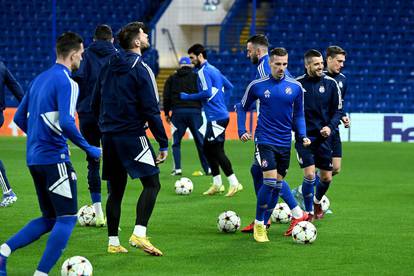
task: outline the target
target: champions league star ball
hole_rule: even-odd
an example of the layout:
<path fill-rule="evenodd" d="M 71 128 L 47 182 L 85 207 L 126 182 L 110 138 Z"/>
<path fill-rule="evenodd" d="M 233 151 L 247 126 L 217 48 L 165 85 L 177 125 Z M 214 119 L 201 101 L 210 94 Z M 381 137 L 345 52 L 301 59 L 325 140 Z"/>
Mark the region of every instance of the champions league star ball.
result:
<path fill-rule="evenodd" d="M 291 221 L 292 217 L 291 211 L 287 204 L 285 203 L 278 203 L 275 207 L 273 211 L 271 216 L 271 220 L 274 222 L 281 223 L 288 223 Z"/>
<path fill-rule="evenodd" d="M 240 227 L 241 223 L 240 217 L 233 211 L 226 211 L 222 213 L 218 216 L 217 222 L 217 226 L 219 231 L 227 233 L 233 233 L 237 231 Z"/>
<path fill-rule="evenodd" d="M 321 207 L 324 213 L 328 211 L 330 206 L 330 202 L 327 196 L 325 194 L 321 199 L 320 204 L 321 202 Z"/>
<path fill-rule="evenodd" d="M 96 216 L 94 208 L 92 205 L 85 205 L 79 209 L 77 216 L 79 224 L 82 226 L 92 226 L 96 224 Z"/>
<path fill-rule="evenodd" d="M 85 257 L 79 256 L 74 256 L 64 261 L 61 270 L 61 276 L 92 276 L 93 274 L 93 268 L 91 264 Z"/>
<path fill-rule="evenodd" d="M 193 189 L 193 185 L 192 181 L 189 178 L 183 177 L 181 178 L 175 182 L 175 190 L 176 194 L 181 195 L 188 195 L 192 193 Z"/>
<path fill-rule="evenodd" d="M 302 221 L 300 222 L 294 226 L 292 233 L 292 237 L 293 239 L 296 243 L 305 244 L 313 243 L 316 239 L 317 235 L 317 231 L 314 225 L 311 223 L 307 221 Z"/>

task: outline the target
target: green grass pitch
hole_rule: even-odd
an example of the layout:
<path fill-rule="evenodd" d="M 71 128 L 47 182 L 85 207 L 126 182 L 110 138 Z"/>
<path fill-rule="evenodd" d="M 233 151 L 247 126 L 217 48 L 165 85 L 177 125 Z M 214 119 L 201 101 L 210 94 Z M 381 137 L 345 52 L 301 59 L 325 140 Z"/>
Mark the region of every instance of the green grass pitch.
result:
<path fill-rule="evenodd" d="M 234 141 L 226 142 L 226 150 L 244 190 L 232 198 L 226 198 L 222 195 L 208 197 L 201 194 L 210 186 L 210 177 L 192 177 L 191 172 L 200 168 L 193 141 L 184 141 L 182 147 L 184 176 L 189 176 L 194 184 L 194 192 L 189 196 L 176 196 L 173 187 L 176 177 L 170 176 L 172 165 L 171 152 L 166 163 L 161 165 L 161 189 L 154 212 L 150 221 L 148 233 L 153 243 L 165 253 L 164 257 L 152 257 L 127 245 L 134 224 L 136 200 L 142 188 L 139 180 L 129 181 L 122 208 L 120 241 L 130 251 L 124 255 L 107 255 L 107 228 L 87 228 L 76 226 L 67 248 L 50 275 L 59 275 L 61 265 L 66 258 L 76 255 L 86 256 L 94 266 L 94 275 L 297 275 L 301 274 L 318 275 L 413 275 L 414 263 L 414 191 L 413 170 L 414 144 L 394 143 L 343 143 L 344 156 L 342 173 L 335 177 L 328 195 L 334 213 L 315 223 L 318 230 L 318 239 L 311 245 L 294 244 L 291 238 L 282 236 L 288 225 L 273 223 L 269 233 L 270 243 L 257 244 L 251 235 L 238 232 L 234 234 L 219 233 L 216 227 L 217 216 L 224 210 L 234 210 L 240 215 L 243 227 L 255 217 L 255 197 L 249 170 L 251 164 L 253 145 Z M 25 164 L 25 139 L 0 138 L 0 157 L 4 163 L 13 188 L 18 196 L 18 200 L 12 207 L 0 209 L 0 243 L 4 241 L 31 219 L 40 215 L 32 180 Z M 38 241 L 12 254 L 8 262 L 8 275 L 32 275 L 39 261 L 47 239 L 46 235 Z M 90 202 L 86 181 L 86 165 L 84 152 L 72 146 L 72 162 L 77 172 L 79 207 Z M 292 188 L 300 184 L 302 175 L 293 154 L 287 180 Z M 106 184 L 103 183 L 103 200 L 106 196 Z M 228 184 L 223 175 L 226 188 Z"/>

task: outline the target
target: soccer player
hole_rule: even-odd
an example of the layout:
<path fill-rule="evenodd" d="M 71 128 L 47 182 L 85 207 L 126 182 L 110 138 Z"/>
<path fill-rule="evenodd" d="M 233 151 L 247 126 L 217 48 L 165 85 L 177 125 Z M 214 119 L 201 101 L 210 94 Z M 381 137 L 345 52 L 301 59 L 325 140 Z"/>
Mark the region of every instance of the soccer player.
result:
<path fill-rule="evenodd" d="M 310 213 L 310 220 L 315 219 L 321 219 L 324 214 L 321 207 L 320 201 L 327 191 L 332 180 L 332 158 L 331 139 L 340 121 L 342 114 L 342 102 L 340 93 L 340 89 L 336 81 L 323 73 L 324 64 L 322 55 L 319 51 L 312 49 L 306 52 L 304 56 L 304 61 L 307 73 L 297 78 L 305 90 L 304 97 L 304 103 L 307 132 L 307 136 L 311 139 L 312 143 L 310 147 L 303 147 L 299 140 L 294 144 L 297 151 L 299 163 L 304 172 L 304 177 L 302 185 L 302 192 L 304 199 L 305 210 Z M 316 194 L 314 190 L 315 180 L 315 167 L 320 170 L 320 180 L 316 185 Z"/>
<path fill-rule="evenodd" d="M 12 93 L 18 101 L 20 103 L 23 97 L 24 93 L 22 88 L 14 77 L 7 68 L 4 63 L 0 61 L 0 129 L 4 123 L 4 117 L 3 112 L 5 108 L 5 93 L 4 86 L 7 86 Z M 6 207 L 11 205 L 17 201 L 17 196 L 13 191 L 7 178 L 6 173 L 5 167 L 2 161 L 0 159 L 0 184 L 2 192 L 2 199 L 0 203 L 0 207 Z"/>
<path fill-rule="evenodd" d="M 0 246 L 0 275 L 6 275 L 6 260 L 12 252 L 35 241 L 45 234 L 50 233 L 43 255 L 34 274 L 36 276 L 47 275 L 59 258 L 66 246 L 77 220 L 77 199 L 76 174 L 70 162 L 68 146 L 66 142 L 68 138 L 75 144 L 86 152 L 92 159 L 99 159 L 101 155 L 101 149 L 88 144 L 75 126 L 75 111 L 78 92 L 78 85 L 70 78 L 71 72 L 79 68 L 83 50 L 82 38 L 78 34 L 71 32 L 66 32 L 59 36 L 56 45 L 56 51 L 57 59 L 56 64 L 36 77 L 30 87 L 19 106 L 14 118 L 15 123 L 27 134 L 27 163 L 31 174 L 33 178 L 42 216 L 31 221 L 12 237 Z"/>
<path fill-rule="evenodd" d="M 341 73 L 343 67 L 346 59 L 346 53 L 341 47 L 337 46 L 329 46 L 326 51 L 326 57 L 327 71 L 324 73 L 328 76 L 332 78 L 337 82 L 341 92 L 342 106 L 343 107 L 344 98 L 347 91 L 347 79 L 345 75 Z M 339 127 L 336 127 L 331 139 L 332 145 L 332 160 L 333 166 L 332 175 L 334 176 L 339 173 L 341 169 L 342 151 L 342 145 L 340 137 Z M 350 120 L 345 111 L 342 107 L 342 115 L 341 120 L 345 128 L 350 128 Z"/>
<path fill-rule="evenodd" d="M 257 65 L 257 70 L 255 78 L 258 79 L 269 76 L 271 73 L 268 51 L 269 43 L 267 37 L 264 35 L 259 34 L 248 38 L 246 47 L 247 51 L 247 56 L 253 64 Z M 263 183 L 263 174 L 259 163 L 255 157 L 250 170 L 253 180 L 256 196 L 258 191 Z M 293 196 L 289 186 L 286 182 L 283 182 L 280 194 L 282 198 L 288 205 L 291 210 L 295 209 L 294 213 L 299 213 L 301 212 L 296 212 L 298 204 Z M 252 233 L 254 226 L 254 219 L 250 224 L 243 228 L 241 231 L 245 233 Z M 246 112 L 242 109 L 236 107 L 236 112 L 239 113 L 237 118 L 244 118 Z M 260 103 L 258 99 L 256 102 L 256 109 L 258 114 L 260 114 Z M 290 77 L 290 74 L 285 67 L 285 75 Z M 270 227 L 270 220 L 266 219 L 267 227 Z M 267 213 L 266 212 L 265 217 L 270 217 L 271 214 Z M 239 123 L 244 126 L 244 121 Z M 240 136 L 245 133 L 239 133 Z"/>
<path fill-rule="evenodd" d="M 263 183 L 257 193 L 256 219 L 254 226 L 254 239 L 258 242 L 268 242 L 267 231 L 264 224 L 265 218 L 265 213 L 271 214 L 276 204 L 289 166 L 292 132 L 293 127 L 297 130 L 298 140 L 305 147 L 309 145 L 310 141 L 306 136 L 306 130 L 303 106 L 303 93 L 301 85 L 295 80 L 285 76 L 284 72 L 288 63 L 288 52 L 283 48 L 274 48 L 270 54 L 271 75 L 251 82 L 247 88 L 239 108 L 246 112 L 254 101 L 260 99 L 260 113 L 255 133 L 256 150 L 255 155 L 261 167 L 263 178 Z M 294 217 L 285 235 L 290 235 L 295 225 L 299 222 L 307 219 L 307 215 L 297 205 L 293 212 Z M 251 135 L 245 130 L 245 116 L 238 124 L 241 141 L 251 140 Z"/>
<path fill-rule="evenodd" d="M 172 148 L 174 160 L 174 168 L 171 174 L 174 175 L 182 175 L 181 162 L 181 141 L 187 128 L 189 128 L 194 139 L 201 164 L 205 174 L 209 174 L 209 166 L 203 151 L 203 137 L 199 130 L 202 126 L 203 120 L 201 112 L 201 101 L 185 101 L 180 99 L 180 92 L 185 91 L 189 93 L 198 93 L 197 82 L 197 75 L 193 71 L 191 61 L 189 57 L 182 57 L 179 62 L 180 68 L 166 80 L 164 87 L 164 93 L 163 100 L 165 117 L 172 125 L 172 129 L 173 141 Z M 202 175 L 201 171 L 195 171 L 192 175 Z"/>
<path fill-rule="evenodd" d="M 107 25 L 98 25 L 95 30 L 93 41 L 85 51 L 83 57 L 79 70 L 74 74 L 73 79 L 79 84 L 79 96 L 77 106 L 80 128 L 81 133 L 90 144 L 99 147 L 100 145 L 101 134 L 99 128 L 98 123 L 91 110 L 91 95 L 100 70 L 104 64 L 108 62 L 109 58 L 117 51 L 113 45 L 113 39 L 111 27 Z M 87 156 L 88 168 L 88 184 L 92 202 L 96 215 L 96 226 L 101 227 L 105 225 L 104 214 L 102 210 L 101 197 L 100 162 Z"/>
<path fill-rule="evenodd" d="M 119 43 L 125 53 L 113 56 L 100 72 L 94 91 L 92 99 L 92 110 L 99 119 L 99 125 L 102 133 L 103 155 L 103 179 L 108 181 L 109 193 L 106 209 L 108 232 L 108 253 L 124 253 L 128 251 L 119 243 L 118 230 L 121 212 L 121 204 L 127 182 L 127 175 L 134 179 L 139 178 L 144 187 L 137 202 L 136 209 L 135 227 L 129 241 L 130 245 L 141 249 L 147 253 L 156 256 L 162 256 L 162 252 L 151 244 L 147 237 L 147 225 L 153 210 L 160 187 L 159 172 L 157 165 L 166 159 L 168 152 L 168 140 L 161 119 L 158 104 L 158 92 L 154 75 L 151 69 L 142 60 L 142 51 L 150 46 L 147 34 L 143 31 L 145 26 L 142 22 L 131 22 L 122 28 L 118 34 Z M 145 129 L 146 121 L 160 146 L 159 154 L 156 158 L 151 144 L 146 135 Z"/>
<path fill-rule="evenodd" d="M 200 92 L 195 94 L 181 93 L 181 99 L 186 100 L 201 100 L 202 102 L 207 121 L 206 131 L 204 135 L 204 143 L 203 148 L 210 167 L 213 178 L 213 185 L 203 194 L 208 195 L 214 195 L 224 190 L 220 173 L 220 166 L 228 179 L 229 183 L 229 190 L 225 196 L 231 197 L 243 188 L 233 171 L 231 162 L 226 155 L 224 150 L 225 136 L 225 131 L 229 122 L 229 115 L 224 100 L 224 94 L 226 90 L 230 90 L 234 87 L 227 78 L 215 67 L 207 62 L 207 54 L 205 48 L 200 44 L 195 44 L 188 49 L 188 53 L 192 62 L 198 70 L 198 84 Z"/>

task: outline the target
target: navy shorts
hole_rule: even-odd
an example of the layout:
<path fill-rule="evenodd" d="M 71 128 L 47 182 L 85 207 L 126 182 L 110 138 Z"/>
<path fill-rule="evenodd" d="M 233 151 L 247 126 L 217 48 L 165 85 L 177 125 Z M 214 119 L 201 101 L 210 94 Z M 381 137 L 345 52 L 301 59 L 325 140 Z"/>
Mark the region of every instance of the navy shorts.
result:
<path fill-rule="evenodd" d="M 332 157 L 341 158 L 342 156 L 342 145 L 339 130 L 337 130 L 332 136 L 331 140 L 332 156 Z"/>
<path fill-rule="evenodd" d="M 317 168 L 328 171 L 332 171 L 332 157 L 331 142 L 331 138 L 321 140 L 323 139 L 317 139 L 311 143 L 311 145 L 305 148 L 302 143 L 298 142 L 295 143 L 295 147 L 297 152 L 298 161 L 301 168 L 305 168 L 314 164 Z"/>
<path fill-rule="evenodd" d="M 36 191 L 38 198 L 39 204 L 43 217 L 54 218 L 58 216 L 71 215 L 75 215 L 78 209 L 77 202 L 77 186 L 76 188 L 77 179 L 76 174 L 70 162 L 62 163 L 48 165 L 30 165 L 29 169 L 35 184 Z"/>
<path fill-rule="evenodd" d="M 147 137 L 145 136 L 136 136 L 128 134 L 103 134 L 102 142 L 103 146 L 103 158 L 102 179 L 107 180 L 118 179 L 118 176 L 126 171 L 132 179 L 158 174 L 159 170 L 155 162 L 156 156 L 152 147 Z"/>
<path fill-rule="evenodd" d="M 225 119 L 223 120 L 211 121 L 207 122 L 206 132 L 204 136 L 204 142 L 207 143 L 221 143 L 225 142 L 225 132 L 227 127 L 229 123 L 229 119 Z"/>
<path fill-rule="evenodd" d="M 273 145 L 263 144 L 257 144 L 256 147 L 256 151 L 255 155 L 257 160 L 261 167 L 262 171 L 268 171 L 276 169 L 278 174 L 282 175 L 284 177 L 286 176 L 290 161 L 290 148 L 282 147 L 278 147 Z"/>

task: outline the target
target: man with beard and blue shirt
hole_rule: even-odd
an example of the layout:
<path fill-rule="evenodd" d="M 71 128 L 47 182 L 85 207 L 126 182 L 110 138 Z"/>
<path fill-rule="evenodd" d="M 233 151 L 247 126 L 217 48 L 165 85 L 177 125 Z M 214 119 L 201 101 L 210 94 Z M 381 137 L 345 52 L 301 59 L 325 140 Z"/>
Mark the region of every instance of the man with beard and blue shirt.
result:
<path fill-rule="evenodd" d="M 306 130 L 303 106 L 303 93 L 302 86 L 295 80 L 286 76 L 284 72 L 288 63 L 288 52 L 283 48 L 274 48 L 270 54 L 271 75 L 251 82 L 247 88 L 241 103 L 238 108 L 246 112 L 254 101 L 260 99 L 260 112 L 255 133 L 255 139 L 256 149 L 255 156 L 261 167 L 263 182 L 257 193 L 256 219 L 254 225 L 254 239 L 258 242 L 268 242 L 267 232 L 264 222 L 268 220 L 276 204 L 289 166 L 292 135 L 292 129 L 296 129 L 299 140 L 305 148 L 311 142 L 306 136 Z M 294 217 L 285 235 L 290 235 L 296 224 L 307 219 L 307 215 L 297 205 L 292 212 Z M 245 116 L 238 119 L 238 130 L 241 140 L 245 142 L 251 139 L 251 135 L 245 129 Z"/>
<path fill-rule="evenodd" d="M 323 73 L 324 64 L 322 55 L 319 51 L 312 49 L 306 52 L 304 56 L 304 61 L 307 73 L 297 78 L 304 88 L 304 104 L 307 132 L 307 136 L 311 139 L 312 143 L 310 147 L 303 147 L 299 140 L 294 144 L 297 151 L 299 163 L 304 172 L 304 177 L 302 185 L 302 192 L 304 199 L 305 210 L 310 214 L 309 220 L 320 219 L 324 216 L 320 202 L 322 198 L 326 193 L 332 180 L 332 157 L 331 140 L 340 121 L 342 114 L 342 104 L 340 88 L 335 80 Z M 315 171 L 317 167 L 320 171 L 320 181 L 316 181 Z M 316 184 L 316 193 L 313 189 Z"/>
<path fill-rule="evenodd" d="M 159 172 L 158 164 L 164 162 L 168 154 L 168 139 L 164 129 L 160 115 L 158 92 L 154 74 L 147 64 L 142 61 L 142 51 L 150 46 L 147 35 L 144 31 L 145 25 L 141 22 L 131 22 L 122 28 L 118 34 L 119 43 L 124 51 L 111 57 L 110 61 L 102 68 L 97 81 L 92 98 L 92 110 L 99 119 L 99 125 L 102 133 L 103 157 L 103 167 L 102 171 L 103 179 L 108 181 L 109 194 L 106 206 L 108 233 L 108 253 L 128 253 L 127 249 L 121 245 L 118 235 L 122 201 L 126 186 L 128 173 L 133 180 L 139 178 L 143 186 L 143 189 L 136 205 L 135 227 L 129 240 L 129 244 L 153 256 L 163 256 L 162 251 L 152 245 L 147 236 L 147 226 L 153 210 L 160 187 Z M 146 135 L 146 123 L 160 146 L 158 157 L 156 156 L 149 140 Z"/>
<path fill-rule="evenodd" d="M 220 167 L 228 179 L 229 183 L 229 189 L 225 196 L 231 197 L 243 188 L 233 171 L 232 165 L 224 150 L 225 136 L 225 132 L 229 122 L 229 114 L 224 99 L 224 92 L 233 88 L 233 86 L 227 78 L 215 67 L 207 62 L 207 54 L 205 48 L 200 44 L 195 44 L 189 48 L 188 53 L 192 62 L 198 69 L 198 79 L 199 93 L 193 94 L 189 94 L 184 91 L 180 94 L 182 100 L 200 100 L 203 106 L 207 122 L 204 138 L 203 150 L 209 164 L 213 178 L 213 183 L 209 189 L 203 195 L 214 195 L 224 191 L 220 171 Z"/>
<path fill-rule="evenodd" d="M 77 111 L 79 119 L 80 129 L 81 133 L 90 144 L 99 147 L 100 145 L 101 133 L 99 129 L 98 123 L 91 110 L 91 96 L 100 71 L 104 64 L 106 64 L 111 56 L 117 52 L 113 44 L 112 29 L 107 25 L 98 25 L 95 30 L 93 41 L 83 54 L 83 58 L 79 70 L 74 74 L 73 79 L 79 84 L 79 96 L 77 106 Z M 88 167 L 88 184 L 92 202 L 96 215 L 96 226 L 101 227 L 105 225 L 105 220 L 101 202 L 101 191 L 100 164 L 99 160 L 95 160 L 87 156 Z"/>
<path fill-rule="evenodd" d="M 31 221 L 12 237 L 0 246 L 0 275 L 6 275 L 6 262 L 11 253 L 36 241 L 45 234 L 50 232 L 43 255 L 33 276 L 42 276 L 47 275 L 63 253 L 77 220 L 77 199 L 76 174 L 70 161 L 67 138 L 84 151 L 93 159 L 99 159 L 101 155 L 101 149 L 88 144 L 78 130 L 75 123 L 75 115 L 78 92 L 78 85 L 70 77 L 71 73 L 79 68 L 82 59 L 83 47 L 82 39 L 77 33 L 67 32 L 58 37 L 56 44 L 57 63 L 36 77 L 31 84 L 14 117 L 14 121 L 27 135 L 27 164 L 33 179 L 42 216 Z"/>

